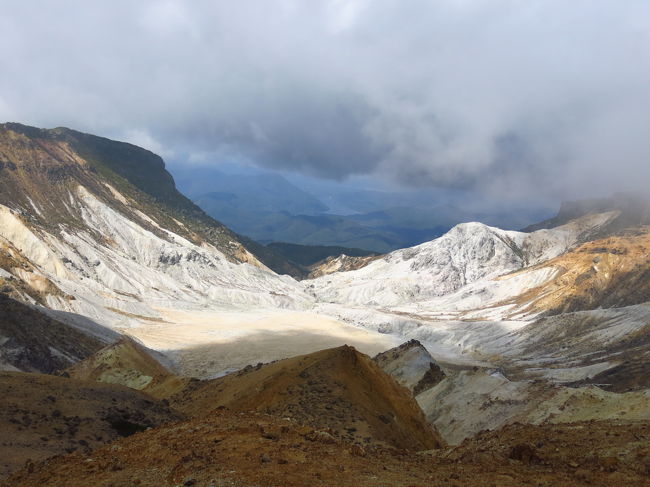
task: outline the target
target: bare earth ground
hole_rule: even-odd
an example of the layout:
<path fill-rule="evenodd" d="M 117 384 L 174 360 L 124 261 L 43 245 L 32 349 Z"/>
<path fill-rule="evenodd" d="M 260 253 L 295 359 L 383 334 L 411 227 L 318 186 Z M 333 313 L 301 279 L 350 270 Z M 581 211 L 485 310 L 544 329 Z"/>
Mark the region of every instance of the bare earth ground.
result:
<path fill-rule="evenodd" d="M 557 487 L 590 486 L 650 486 L 650 425 L 646 423 L 586 423 L 557 426 L 511 426 L 503 432 L 490 433 L 465 443 L 457 449 L 408 454 L 404 450 L 375 448 L 365 449 L 287 420 L 259 413 L 236 413 L 221 409 L 202 421 L 197 419 L 150 430 L 118 441 L 88 454 L 77 453 L 52 459 L 46 464 L 32 465 L 0 484 L 4 486 L 122 486 L 131 485 L 154 486 L 208 486 L 289 487 L 325 485 L 330 486 L 407 486 L 411 487 L 450 486 L 502 487 L 515 486 Z"/>
<path fill-rule="evenodd" d="M 396 337 L 367 330 L 343 323 L 332 318 L 307 312 L 297 312 L 282 310 L 269 310 L 245 312 L 181 311 L 166 309 L 158 309 L 164 321 L 143 323 L 141 327 L 124 330 L 150 348 L 168 353 L 172 358 L 180 375 L 207 378 L 217 376 L 225 372 L 239 369 L 251 364 L 264 363 L 347 344 L 371 356 L 398 345 L 401 341 Z"/>
<path fill-rule="evenodd" d="M 37 461 L 53 456 L 78 450 L 87 451 L 134 432 L 179 419 L 179 415 L 171 411 L 166 404 L 140 392 L 122 386 L 91 381 L 80 381 L 47 375 L 17 372 L 0 372 L 0 477 L 7 475 L 24 465 L 26 461 Z"/>

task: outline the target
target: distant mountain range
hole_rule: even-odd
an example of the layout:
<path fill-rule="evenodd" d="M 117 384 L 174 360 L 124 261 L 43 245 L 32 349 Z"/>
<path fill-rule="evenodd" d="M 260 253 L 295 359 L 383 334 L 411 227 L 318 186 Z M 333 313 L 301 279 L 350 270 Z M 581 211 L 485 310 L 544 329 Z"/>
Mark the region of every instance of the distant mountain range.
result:
<path fill-rule="evenodd" d="M 442 235 L 459 222 L 478 221 L 503 228 L 520 228 L 540 219 L 540 214 L 523 214 L 519 211 L 501 212 L 479 212 L 466 210 L 454 204 L 442 203 L 429 192 L 420 190 L 409 193 L 367 190 L 334 189 L 319 197 L 299 187 L 280 175 L 271 173 L 231 174 L 212 168 L 204 167 L 192 168 L 177 165 L 171 167 L 179 190 L 189 197 L 208 214 L 234 230 L 262 244 L 274 242 L 354 248 L 382 253 L 419 244 Z M 346 213 L 336 215 L 333 210 Z"/>
<path fill-rule="evenodd" d="M 175 169 L 174 175 L 178 189 L 191 198 L 203 202 L 208 205 L 213 204 L 215 209 L 222 207 L 227 208 L 237 209 L 243 212 L 287 212 L 291 214 L 303 214 L 308 215 L 324 213 L 328 210 L 327 206 L 314 196 L 298 188 L 280 175 L 268 173 L 262 174 L 231 174 L 210 168 Z"/>

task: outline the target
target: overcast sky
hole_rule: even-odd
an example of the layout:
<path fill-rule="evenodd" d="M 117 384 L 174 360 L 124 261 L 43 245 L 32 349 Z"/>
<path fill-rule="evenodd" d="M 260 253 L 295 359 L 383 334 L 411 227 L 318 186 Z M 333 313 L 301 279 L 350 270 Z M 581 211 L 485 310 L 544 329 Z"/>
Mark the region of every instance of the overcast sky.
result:
<path fill-rule="evenodd" d="M 170 159 L 201 163 L 240 160 L 271 168 L 296 171 L 325 178 L 344 179 L 351 175 L 369 175 L 409 186 L 482 187 L 493 194 L 521 200 L 532 198 L 567 198 L 624 189 L 645 188 L 650 174 L 650 2 L 646 0 L 353 0 L 108 1 L 66 0 L 47 1 L 3 0 L 0 18 L 0 119 L 48 127 L 65 126 L 138 143 Z"/>

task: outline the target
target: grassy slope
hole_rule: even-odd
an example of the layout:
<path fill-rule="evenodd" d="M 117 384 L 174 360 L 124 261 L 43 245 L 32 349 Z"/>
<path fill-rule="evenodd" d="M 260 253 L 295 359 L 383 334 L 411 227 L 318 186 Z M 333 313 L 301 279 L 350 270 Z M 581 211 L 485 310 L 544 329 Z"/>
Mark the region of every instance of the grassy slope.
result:
<path fill-rule="evenodd" d="M 281 242 L 274 242 L 267 245 L 267 247 L 272 249 L 286 258 L 303 266 L 309 266 L 330 257 L 335 257 L 343 254 L 353 257 L 374 256 L 379 254 L 375 252 L 356 248 L 350 248 L 338 246 L 327 246 L 305 245 L 296 244 Z"/>

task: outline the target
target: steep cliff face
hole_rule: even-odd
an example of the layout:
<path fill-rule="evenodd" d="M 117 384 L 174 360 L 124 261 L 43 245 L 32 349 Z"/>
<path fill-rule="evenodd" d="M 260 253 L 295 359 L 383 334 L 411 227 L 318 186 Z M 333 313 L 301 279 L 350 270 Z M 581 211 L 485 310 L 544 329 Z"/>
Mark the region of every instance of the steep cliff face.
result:
<path fill-rule="evenodd" d="M 15 124 L 3 124 L 0 130 L 0 281 L 14 298 L 70 313 L 69 318 L 85 317 L 109 327 L 127 328 L 145 322 L 160 320 L 159 307 L 204 309 L 213 306 L 239 307 L 248 305 L 299 308 L 310 301 L 292 278 L 277 276 L 256 259 L 227 228 L 210 218 L 177 191 L 160 158 L 142 148 L 65 129 L 42 130 Z"/>
<path fill-rule="evenodd" d="M 385 372 L 390 375 L 401 385 L 409 389 L 413 394 L 417 395 L 439 383 L 446 375 L 424 346 L 418 340 L 411 340 L 375 356 L 373 360 Z"/>
<path fill-rule="evenodd" d="M 155 234 L 166 239 L 166 235 L 160 226 L 197 244 L 207 243 L 215 246 L 232 261 L 256 263 L 256 259 L 248 253 L 232 232 L 211 218 L 176 190 L 172 176 L 166 170 L 161 157 L 137 146 L 75 131 L 66 128 L 40 129 L 13 123 L 0 124 L 0 203 L 21 214 L 28 215 L 31 222 L 55 231 L 61 230 L 61 226 L 75 227 L 84 226 L 82 211 L 74 203 L 77 187 L 82 186 L 99 200 Z"/>

